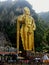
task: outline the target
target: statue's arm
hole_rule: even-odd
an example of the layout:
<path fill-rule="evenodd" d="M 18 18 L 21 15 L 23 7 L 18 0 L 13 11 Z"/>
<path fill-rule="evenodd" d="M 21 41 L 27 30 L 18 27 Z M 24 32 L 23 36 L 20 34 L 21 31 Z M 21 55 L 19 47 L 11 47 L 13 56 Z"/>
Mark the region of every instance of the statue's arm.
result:
<path fill-rule="evenodd" d="M 36 30 L 36 27 L 34 19 L 32 20 L 33 22 L 33 30 Z"/>

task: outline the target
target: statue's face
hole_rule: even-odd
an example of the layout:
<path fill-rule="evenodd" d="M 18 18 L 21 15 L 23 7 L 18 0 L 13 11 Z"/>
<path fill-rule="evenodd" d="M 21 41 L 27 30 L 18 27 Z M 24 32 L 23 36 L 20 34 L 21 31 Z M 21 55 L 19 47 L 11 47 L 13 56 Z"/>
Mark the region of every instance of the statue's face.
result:
<path fill-rule="evenodd" d="M 25 12 L 26 15 L 30 15 L 30 12 L 29 11 L 25 11 Z"/>
<path fill-rule="evenodd" d="M 24 10 L 24 14 L 29 15 L 30 15 L 30 11 L 28 7 L 25 7 Z"/>

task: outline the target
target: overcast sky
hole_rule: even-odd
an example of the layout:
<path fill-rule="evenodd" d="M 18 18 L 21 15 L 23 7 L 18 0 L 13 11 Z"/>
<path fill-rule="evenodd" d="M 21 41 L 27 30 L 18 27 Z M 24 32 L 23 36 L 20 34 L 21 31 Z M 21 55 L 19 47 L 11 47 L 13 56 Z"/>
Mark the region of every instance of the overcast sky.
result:
<path fill-rule="evenodd" d="M 33 10 L 34 9 L 36 13 L 45 12 L 49 11 L 49 0 L 26 0 L 33 6 Z M 4 0 L 0 0 L 1 1 L 6 1 Z"/>
<path fill-rule="evenodd" d="M 33 7 L 33 8 L 37 13 L 41 12 L 45 12 L 49 11 L 49 0 L 27 0 Z"/>

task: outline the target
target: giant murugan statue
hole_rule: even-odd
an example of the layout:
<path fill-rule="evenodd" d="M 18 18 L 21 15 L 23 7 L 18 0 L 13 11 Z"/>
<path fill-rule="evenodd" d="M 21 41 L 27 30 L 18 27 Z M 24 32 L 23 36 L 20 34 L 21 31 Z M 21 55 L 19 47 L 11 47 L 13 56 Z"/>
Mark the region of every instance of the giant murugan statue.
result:
<path fill-rule="evenodd" d="M 28 7 L 24 7 L 24 14 L 23 14 L 17 17 L 19 18 L 17 20 L 18 24 L 18 28 L 20 23 L 22 24 L 22 27 L 17 29 L 19 29 L 19 30 L 22 41 L 22 43 L 24 50 L 28 51 L 33 50 L 34 52 L 34 32 L 36 28 L 35 22 L 33 18 L 33 17 L 30 16 L 30 11 Z M 19 40 L 18 39 L 18 41 L 19 41 Z"/>

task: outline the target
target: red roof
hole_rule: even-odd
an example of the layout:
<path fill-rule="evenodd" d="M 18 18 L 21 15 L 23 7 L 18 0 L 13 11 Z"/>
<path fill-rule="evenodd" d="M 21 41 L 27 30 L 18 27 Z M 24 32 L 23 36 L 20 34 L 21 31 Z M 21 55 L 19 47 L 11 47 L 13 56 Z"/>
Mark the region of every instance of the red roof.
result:
<path fill-rule="evenodd" d="M 0 54 L 16 54 L 16 52 L 0 52 Z"/>

